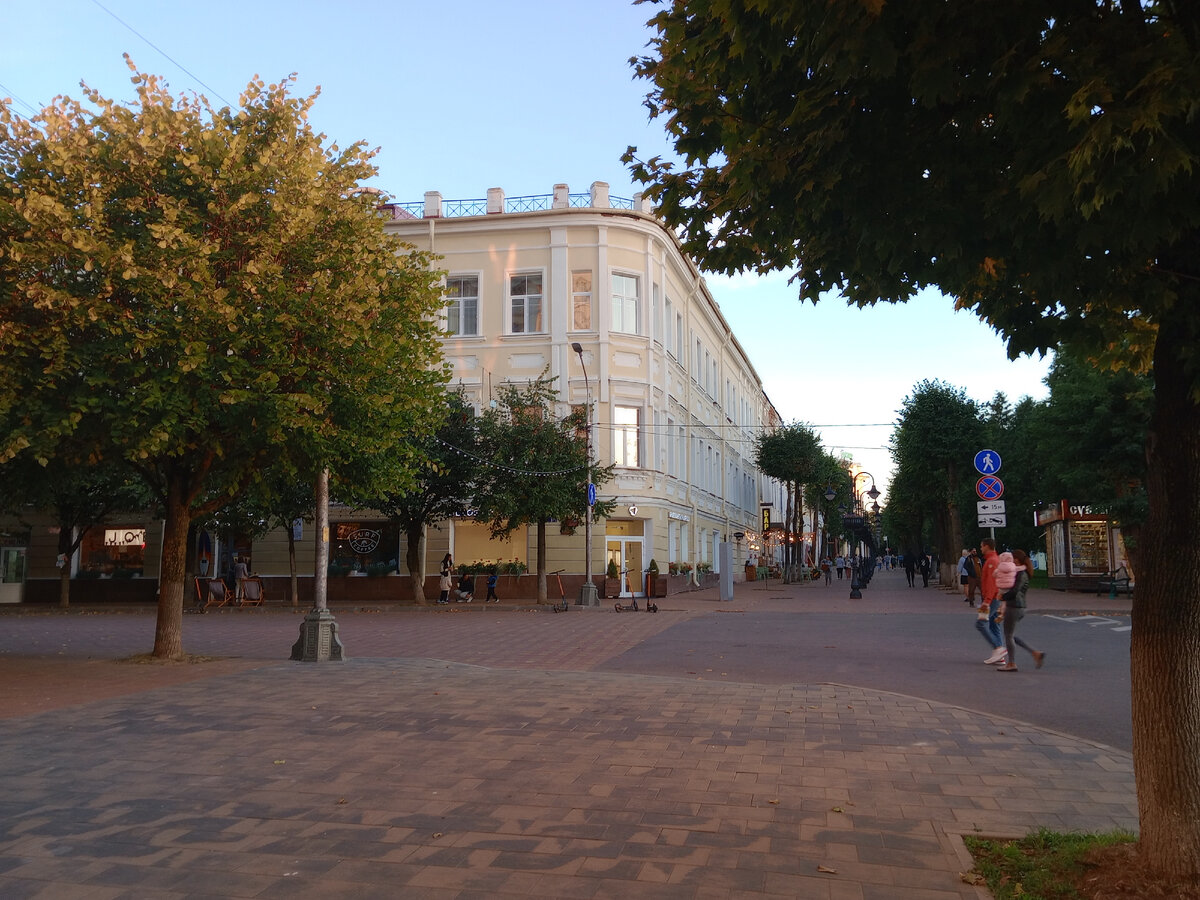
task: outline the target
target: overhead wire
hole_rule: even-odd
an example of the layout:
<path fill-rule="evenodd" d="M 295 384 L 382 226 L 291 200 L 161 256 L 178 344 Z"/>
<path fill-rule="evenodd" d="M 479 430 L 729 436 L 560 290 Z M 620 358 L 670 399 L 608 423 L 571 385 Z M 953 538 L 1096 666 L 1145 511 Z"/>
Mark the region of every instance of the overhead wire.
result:
<path fill-rule="evenodd" d="M 233 108 L 233 104 L 214 89 L 159 47 L 139 32 L 134 27 L 110 10 L 97 0 L 92 0 L 93 4 L 106 13 L 157 52 L 228 106 Z"/>

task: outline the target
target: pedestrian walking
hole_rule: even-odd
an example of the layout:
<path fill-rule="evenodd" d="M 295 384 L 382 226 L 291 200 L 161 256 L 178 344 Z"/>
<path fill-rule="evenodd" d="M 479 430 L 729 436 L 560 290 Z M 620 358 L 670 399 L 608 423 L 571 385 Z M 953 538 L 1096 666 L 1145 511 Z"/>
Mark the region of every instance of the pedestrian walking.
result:
<path fill-rule="evenodd" d="M 964 602 L 974 605 L 971 596 L 971 591 L 970 582 L 975 573 L 975 566 L 969 549 L 963 549 L 957 567 L 960 585 L 962 589 Z"/>
<path fill-rule="evenodd" d="M 846 565 L 846 561 L 844 557 L 839 554 L 835 559 L 834 563 L 837 573 L 838 579 L 842 581 L 844 569 Z"/>
<path fill-rule="evenodd" d="M 826 586 L 831 585 L 832 575 L 832 563 L 828 556 L 824 556 L 821 560 L 820 566 L 824 576 L 824 582 Z"/>
<path fill-rule="evenodd" d="M 1045 653 L 1034 649 L 1015 633 L 1016 627 L 1023 618 L 1026 605 L 1026 596 L 1032 572 L 1032 563 L 1024 550 L 1013 550 L 1012 555 L 1016 570 L 1014 585 L 1002 595 L 1001 609 L 999 615 L 1003 625 L 1003 632 L 1006 645 L 1007 657 L 1005 664 L 998 667 L 997 671 L 1011 672 L 1019 670 L 1015 662 L 1015 646 L 1020 646 L 1031 654 L 1035 663 L 1035 667 L 1040 669 L 1044 663 Z"/>
<path fill-rule="evenodd" d="M 984 638 L 993 648 L 993 652 L 984 662 L 989 665 L 1004 663 L 1007 657 L 1001 632 L 1001 627 L 997 620 L 1000 608 L 999 589 L 996 580 L 996 570 L 999 564 L 993 540 L 985 537 L 981 542 L 981 549 L 984 559 L 980 577 L 981 585 L 981 601 L 976 622 L 977 629 Z"/>
<path fill-rule="evenodd" d="M 495 568 L 489 574 L 487 580 L 487 593 L 485 598 L 485 602 L 499 602 L 496 592 L 496 588 L 498 581 L 498 574 Z"/>
<path fill-rule="evenodd" d="M 906 551 L 903 557 L 903 563 L 908 587 L 915 587 L 915 582 L 916 564 L 915 555 L 910 551 Z"/>
<path fill-rule="evenodd" d="M 439 595 L 438 604 L 447 604 L 449 601 L 449 596 L 452 586 L 452 582 L 450 574 L 447 570 L 440 575 L 439 584 Z"/>
<path fill-rule="evenodd" d="M 922 553 L 919 560 L 918 565 L 924 588 L 928 588 L 931 569 L 931 559 L 928 553 Z"/>
<path fill-rule="evenodd" d="M 967 601 L 973 609 L 974 608 L 976 595 L 980 590 L 980 579 L 982 568 L 982 563 L 975 548 L 971 548 L 969 555 L 969 566 L 967 586 Z"/>

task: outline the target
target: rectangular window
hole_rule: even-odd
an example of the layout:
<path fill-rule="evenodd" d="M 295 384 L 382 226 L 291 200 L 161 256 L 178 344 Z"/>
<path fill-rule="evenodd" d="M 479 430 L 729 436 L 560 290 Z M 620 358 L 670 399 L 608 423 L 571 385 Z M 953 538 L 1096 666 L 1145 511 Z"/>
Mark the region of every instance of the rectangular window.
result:
<path fill-rule="evenodd" d="M 633 334 L 638 334 L 638 281 L 637 277 L 613 273 L 612 278 L 612 331 Z"/>
<path fill-rule="evenodd" d="M 142 575 L 145 559 L 146 541 L 144 524 L 127 525 L 107 525 L 88 529 L 79 547 L 81 577 L 98 576 L 121 578 Z"/>
<path fill-rule="evenodd" d="M 447 312 L 447 332 L 452 335 L 473 336 L 478 334 L 478 293 L 479 281 L 478 276 L 448 276 L 446 282 Z"/>
<path fill-rule="evenodd" d="M 661 343 L 662 337 L 660 291 L 660 287 L 657 283 L 652 285 L 652 322 L 649 330 L 652 337 Z"/>
<path fill-rule="evenodd" d="M 614 435 L 613 460 L 615 465 L 625 467 L 636 468 L 640 466 L 639 453 L 639 437 L 640 409 L 635 407 L 614 406 Z"/>
<path fill-rule="evenodd" d="M 677 356 L 677 350 L 674 341 L 674 322 L 673 303 L 668 297 L 665 301 L 665 314 L 666 330 L 664 344 L 666 351 L 673 356 Z"/>
<path fill-rule="evenodd" d="M 592 271 L 578 271 L 572 273 L 572 330 L 585 331 L 592 329 Z"/>
<path fill-rule="evenodd" d="M 682 313 L 676 313 L 676 339 L 675 343 L 677 358 L 681 365 L 686 366 L 685 356 L 684 352 L 686 348 L 684 341 L 684 330 Z"/>
<path fill-rule="evenodd" d="M 542 310 L 543 291 L 541 273 L 523 273 L 509 276 L 509 290 L 511 309 L 511 332 L 515 334 L 520 333 L 539 333 L 543 331 Z"/>

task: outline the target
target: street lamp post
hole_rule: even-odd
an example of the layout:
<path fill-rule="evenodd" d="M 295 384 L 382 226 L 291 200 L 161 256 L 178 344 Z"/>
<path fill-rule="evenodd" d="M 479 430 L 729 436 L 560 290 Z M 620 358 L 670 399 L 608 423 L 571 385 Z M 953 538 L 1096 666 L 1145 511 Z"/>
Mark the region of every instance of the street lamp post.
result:
<path fill-rule="evenodd" d="M 858 564 L 852 567 L 851 591 L 850 599 L 861 599 L 861 589 L 869 578 L 869 574 L 863 579 L 863 558 L 860 552 L 858 559 Z M 860 496 L 856 489 L 857 479 L 865 475 L 870 478 L 872 482 L 871 488 L 864 493 L 871 498 L 874 503 L 881 494 L 875 485 L 874 477 L 870 472 L 860 471 L 854 477 L 852 481 L 852 492 L 855 496 L 857 512 L 865 514 L 865 510 L 863 510 Z M 875 502 L 875 509 L 878 510 L 878 504 Z M 860 548 L 862 543 L 860 538 Z"/>
<path fill-rule="evenodd" d="M 594 489 L 591 470 L 591 405 L 590 384 L 583 355 L 583 348 L 579 342 L 573 342 L 571 348 L 578 355 L 585 380 L 586 414 L 586 436 L 587 510 L 585 520 L 585 579 L 580 589 L 578 605 L 585 607 L 599 606 L 598 592 L 592 578 L 592 526 L 594 499 Z"/>

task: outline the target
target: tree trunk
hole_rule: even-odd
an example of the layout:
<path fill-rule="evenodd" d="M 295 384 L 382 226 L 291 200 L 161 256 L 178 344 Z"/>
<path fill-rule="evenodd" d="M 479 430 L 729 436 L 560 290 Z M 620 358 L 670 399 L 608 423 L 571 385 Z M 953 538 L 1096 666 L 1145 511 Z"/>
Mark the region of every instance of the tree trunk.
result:
<path fill-rule="evenodd" d="M 73 535 L 73 529 L 65 524 L 60 524 L 58 539 L 58 553 L 63 562 L 60 568 L 59 607 L 63 609 L 70 608 L 70 584 L 71 566 L 70 562 L 73 551 L 72 543 Z"/>
<path fill-rule="evenodd" d="M 537 582 L 537 595 L 536 602 L 544 605 L 547 601 L 546 540 L 546 519 L 539 519 L 537 526 L 536 560 Z"/>
<path fill-rule="evenodd" d="M 290 586 L 291 605 L 295 608 L 299 606 L 298 585 L 298 576 L 296 556 L 295 535 L 294 524 L 289 524 L 288 531 L 289 586 Z"/>
<path fill-rule="evenodd" d="M 190 512 L 182 477 L 175 474 L 167 487 L 166 508 L 162 541 L 162 563 L 159 580 L 159 592 L 153 657 L 163 659 L 179 659 L 183 657 L 182 638 L 182 616 L 187 553 L 187 538 L 190 521 Z"/>
<path fill-rule="evenodd" d="M 1200 337 L 1168 316 L 1159 323 L 1154 362 L 1155 399 L 1147 450 L 1148 517 L 1140 534 L 1131 638 L 1131 675 L 1134 764 L 1140 819 L 1140 851 L 1144 865 L 1182 884 L 1196 884 L 1200 870 L 1200 627 L 1200 551 L 1196 548 L 1200 527 L 1200 406 L 1189 390 L 1195 377 L 1180 362 L 1196 350 Z"/>
<path fill-rule="evenodd" d="M 420 605 L 426 605 L 426 599 L 424 593 L 424 577 L 422 561 L 423 553 L 423 538 L 425 530 L 424 523 L 417 525 L 411 525 L 405 529 L 406 543 L 406 566 L 409 572 L 410 588 L 414 602 Z"/>

